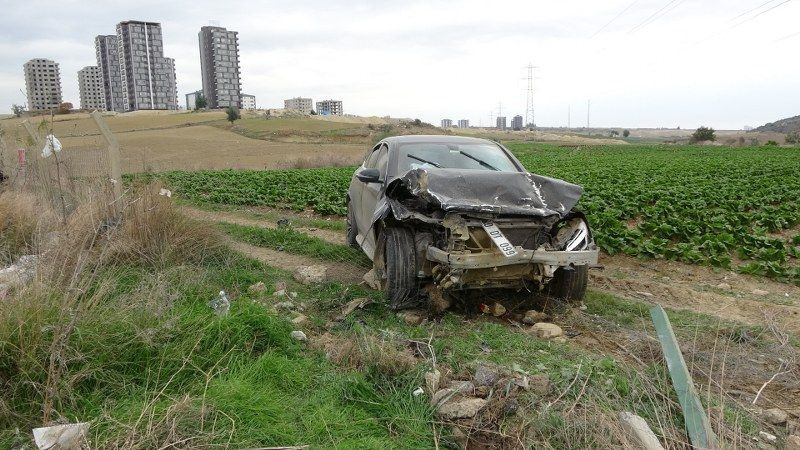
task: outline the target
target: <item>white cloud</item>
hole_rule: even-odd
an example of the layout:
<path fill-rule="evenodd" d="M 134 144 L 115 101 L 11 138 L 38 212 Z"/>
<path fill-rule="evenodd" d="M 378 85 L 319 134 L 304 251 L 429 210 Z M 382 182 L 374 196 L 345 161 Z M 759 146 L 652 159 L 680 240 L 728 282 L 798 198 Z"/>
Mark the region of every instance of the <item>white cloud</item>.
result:
<path fill-rule="evenodd" d="M 800 36 L 775 42 L 796 31 L 800 2 L 791 2 L 752 19 L 768 6 L 735 20 L 730 19 L 763 3 L 755 1 L 640 0 L 596 36 L 592 35 L 632 2 L 628 0 L 544 2 L 540 1 L 372 2 L 366 5 L 345 0 L 282 2 L 251 2 L 239 9 L 219 1 L 139 2 L 12 1 L 10 11 L 0 17 L 0 109 L 22 101 L 22 65 L 28 58 L 47 57 L 60 62 L 65 99 L 77 103 L 77 69 L 94 62 L 93 37 L 98 34 L 112 34 L 117 21 L 132 19 L 160 21 L 163 25 L 166 55 L 176 59 L 179 94 L 200 88 L 197 31 L 211 19 L 240 34 L 243 91 L 257 95 L 259 105 L 280 107 L 284 98 L 297 95 L 341 98 L 348 113 L 416 117 L 436 124 L 441 117 L 487 123 L 501 101 L 504 115 L 525 114 L 524 67 L 529 61 L 537 65 L 536 115 L 539 125 L 566 125 L 567 107 L 572 109 L 572 125 L 585 124 L 586 100 L 591 97 L 593 126 L 696 126 L 704 124 L 720 128 L 736 128 L 797 114 L 800 97 L 796 79 L 800 61 L 792 56 L 800 42 Z M 666 5 L 663 16 L 630 32 Z"/>

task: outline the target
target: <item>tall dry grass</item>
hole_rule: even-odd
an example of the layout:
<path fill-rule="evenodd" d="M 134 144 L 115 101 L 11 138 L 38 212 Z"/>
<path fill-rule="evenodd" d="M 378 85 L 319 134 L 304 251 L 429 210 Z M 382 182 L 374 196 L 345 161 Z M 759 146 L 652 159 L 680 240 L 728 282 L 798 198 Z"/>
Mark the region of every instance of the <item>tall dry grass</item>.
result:
<path fill-rule="evenodd" d="M 50 231 L 57 219 L 50 208 L 35 195 L 31 193 L 0 190 L 0 266 L 8 264 L 22 255 L 36 252 L 37 242 Z"/>

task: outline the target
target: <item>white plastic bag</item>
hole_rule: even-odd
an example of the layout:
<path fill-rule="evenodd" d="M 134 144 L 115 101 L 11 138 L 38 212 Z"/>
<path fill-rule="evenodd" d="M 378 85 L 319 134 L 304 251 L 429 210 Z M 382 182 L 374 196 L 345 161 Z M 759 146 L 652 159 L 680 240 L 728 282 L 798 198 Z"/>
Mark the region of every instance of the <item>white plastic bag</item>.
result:
<path fill-rule="evenodd" d="M 45 138 L 45 145 L 42 151 L 42 157 L 46 158 L 55 152 L 60 152 L 62 149 L 62 145 L 58 139 L 54 135 L 50 134 Z"/>

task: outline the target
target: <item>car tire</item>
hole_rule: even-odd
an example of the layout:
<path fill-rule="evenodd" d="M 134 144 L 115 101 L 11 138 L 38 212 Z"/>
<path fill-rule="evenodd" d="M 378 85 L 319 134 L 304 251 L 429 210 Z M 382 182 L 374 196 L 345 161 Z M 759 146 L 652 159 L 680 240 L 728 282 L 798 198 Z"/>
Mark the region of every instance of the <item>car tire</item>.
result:
<path fill-rule="evenodd" d="M 574 266 L 572 269 L 560 268 L 556 270 L 554 278 L 548 283 L 546 290 L 548 298 L 560 301 L 569 304 L 578 304 L 584 300 L 588 282 L 588 266 L 584 265 Z"/>
<path fill-rule="evenodd" d="M 413 233 L 409 229 L 396 227 L 387 227 L 383 233 L 385 241 L 384 254 L 386 282 L 385 288 L 390 308 L 397 310 L 417 306 L 419 298 L 419 285 L 416 274 L 417 260 Z"/>
<path fill-rule="evenodd" d="M 355 222 L 355 214 L 352 208 L 351 202 L 348 201 L 347 209 L 346 230 L 346 241 L 349 246 L 358 249 L 357 236 L 358 231 L 357 226 Z"/>

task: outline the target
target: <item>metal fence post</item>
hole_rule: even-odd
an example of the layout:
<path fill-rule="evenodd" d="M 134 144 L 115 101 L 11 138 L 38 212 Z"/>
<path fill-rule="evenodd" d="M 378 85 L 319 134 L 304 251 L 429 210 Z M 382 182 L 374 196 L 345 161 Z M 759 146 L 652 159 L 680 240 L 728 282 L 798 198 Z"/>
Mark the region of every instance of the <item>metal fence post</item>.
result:
<path fill-rule="evenodd" d="M 122 197 L 121 157 L 118 142 L 100 113 L 101 112 L 95 111 L 90 114 L 108 145 L 109 169 L 109 177 L 112 184 L 114 198 L 113 202 L 118 213 L 121 208 L 119 201 Z"/>

